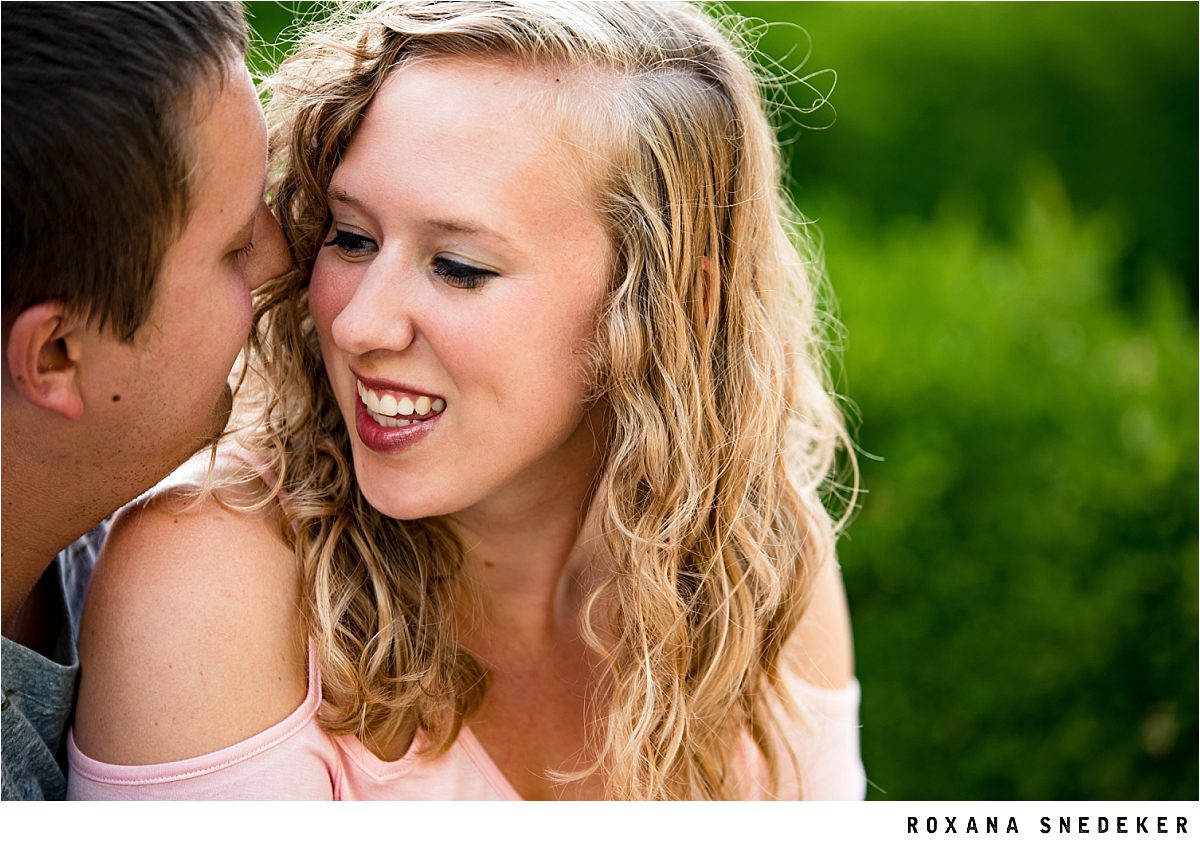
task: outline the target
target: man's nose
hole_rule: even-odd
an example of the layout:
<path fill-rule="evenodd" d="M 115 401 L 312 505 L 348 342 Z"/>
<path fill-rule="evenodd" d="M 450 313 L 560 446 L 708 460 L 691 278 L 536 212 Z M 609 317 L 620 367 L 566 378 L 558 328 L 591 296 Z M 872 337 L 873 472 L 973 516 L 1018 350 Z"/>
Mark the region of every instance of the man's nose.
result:
<path fill-rule="evenodd" d="M 254 249 L 250 256 L 246 273 L 246 281 L 251 291 L 268 281 L 282 276 L 292 268 L 292 259 L 281 227 L 265 202 L 260 205 L 255 220 L 253 237 Z"/>

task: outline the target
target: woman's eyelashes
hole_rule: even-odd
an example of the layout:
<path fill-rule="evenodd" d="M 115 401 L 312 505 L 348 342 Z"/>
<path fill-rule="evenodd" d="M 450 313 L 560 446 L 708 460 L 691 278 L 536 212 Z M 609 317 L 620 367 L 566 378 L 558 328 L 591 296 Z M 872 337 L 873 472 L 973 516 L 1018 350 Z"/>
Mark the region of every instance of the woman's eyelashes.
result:
<path fill-rule="evenodd" d="M 436 256 L 432 264 L 432 272 L 452 286 L 467 289 L 473 289 L 482 285 L 485 281 L 498 275 L 496 272 L 477 267 L 443 256 Z"/>
<path fill-rule="evenodd" d="M 366 255 L 377 250 L 377 246 L 371 238 L 345 230 L 337 229 L 333 238 L 322 245 L 326 247 L 335 247 L 347 257 L 358 257 Z"/>

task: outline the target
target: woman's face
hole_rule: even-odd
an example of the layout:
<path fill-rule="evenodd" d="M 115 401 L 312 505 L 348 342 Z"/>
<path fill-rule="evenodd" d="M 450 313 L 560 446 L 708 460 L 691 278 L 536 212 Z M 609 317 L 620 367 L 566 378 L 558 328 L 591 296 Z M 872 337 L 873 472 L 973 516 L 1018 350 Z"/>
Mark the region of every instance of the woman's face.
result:
<path fill-rule="evenodd" d="M 584 356 L 610 272 L 610 247 L 573 150 L 554 132 L 537 93 L 555 79 L 497 62 L 450 59 L 425 61 L 392 73 L 373 101 L 330 184 L 332 226 L 313 269 L 309 299 L 327 373 L 350 433 L 357 480 L 368 500 L 383 513 L 403 519 L 458 513 L 483 505 L 509 514 L 565 493 L 582 466 L 594 463 L 594 444 L 584 402 L 587 383 Z"/>

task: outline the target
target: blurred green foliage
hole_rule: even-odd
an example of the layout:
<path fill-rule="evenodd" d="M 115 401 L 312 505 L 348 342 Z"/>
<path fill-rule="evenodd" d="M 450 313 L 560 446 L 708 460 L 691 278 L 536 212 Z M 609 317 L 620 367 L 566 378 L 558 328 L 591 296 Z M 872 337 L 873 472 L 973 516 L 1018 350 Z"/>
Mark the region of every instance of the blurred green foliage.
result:
<path fill-rule="evenodd" d="M 863 751 L 875 799 L 1197 799 L 1197 340 L 1196 325 L 1197 143 L 1197 7 L 1193 4 L 930 4 L 728 3 L 725 8 L 770 22 L 759 43 L 768 65 L 806 73 L 832 67 L 838 75 L 832 110 L 779 109 L 797 203 L 817 222 L 846 334 L 840 386 L 858 408 L 862 462 L 864 497 L 840 552 L 855 621 L 858 673 L 863 685 Z M 309 3 L 248 4 L 258 32 L 272 44 Z M 812 103 L 814 92 L 795 81 L 787 90 L 795 107 Z M 825 73 L 810 82 L 825 91 L 833 77 Z"/>
<path fill-rule="evenodd" d="M 976 215 L 947 204 L 930 220 L 864 228 L 851 209 L 831 210 L 822 225 L 850 342 L 845 355 L 846 389 L 861 410 L 860 443 L 883 461 L 863 460 L 864 505 L 840 549 L 854 614 L 860 675 L 864 686 L 863 738 L 865 760 L 878 797 L 980 799 L 1195 799 L 1197 742 L 1196 337 L 1179 288 L 1164 277 L 1149 281 L 1148 304 L 1134 314 L 1115 297 L 1121 240 L 1111 217 L 1076 217 L 1053 176 L 1032 179 L 1011 242 L 987 238 Z"/>
<path fill-rule="evenodd" d="M 863 212 L 882 222 L 904 215 L 929 216 L 949 191 L 977 199 L 988 232 L 1008 233 L 1021 205 L 1018 173 L 1033 157 L 1052 161 L 1073 201 L 1086 210 L 1104 209 L 1118 219 L 1129 248 L 1119 257 L 1121 277 L 1113 281 L 1123 299 L 1133 300 L 1145 274 L 1163 266 L 1181 282 L 1195 306 L 1197 207 L 1197 5 L 1173 3 L 746 3 L 728 3 L 737 13 L 776 22 L 759 42 L 764 55 L 799 60 L 810 41 L 813 53 L 802 73 L 831 68 L 838 74 L 832 101 L 837 118 L 828 132 L 792 132 L 791 168 L 800 197 L 833 193 L 861 198 Z M 801 105 L 812 101 L 812 94 L 792 85 L 792 99 Z"/>

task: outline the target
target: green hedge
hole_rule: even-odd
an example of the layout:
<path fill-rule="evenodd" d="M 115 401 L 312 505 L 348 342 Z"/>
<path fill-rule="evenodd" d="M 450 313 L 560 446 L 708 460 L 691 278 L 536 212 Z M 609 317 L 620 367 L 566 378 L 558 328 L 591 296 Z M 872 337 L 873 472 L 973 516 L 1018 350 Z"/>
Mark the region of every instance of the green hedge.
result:
<path fill-rule="evenodd" d="M 980 205 L 982 223 L 994 231 L 1009 232 L 1008 222 L 1020 207 L 1017 173 L 1034 157 L 1051 161 L 1078 207 L 1117 215 L 1129 242 L 1113 282 L 1123 299 L 1135 300 L 1142 276 L 1160 266 L 1170 271 L 1195 306 L 1197 265 L 1197 31 L 1200 9 L 1196 4 L 1131 2 L 1039 3 L 749 3 L 728 3 L 737 12 L 773 21 L 760 42 L 763 52 L 793 66 L 807 45 L 794 27 L 802 27 L 811 39 L 812 55 L 803 71 L 831 68 L 838 73 L 832 101 L 837 117 L 828 131 L 796 132 L 788 126 L 793 177 L 801 195 L 834 192 L 864 199 L 862 211 L 881 222 L 905 215 L 929 217 L 948 190 L 970 192 Z M 812 101 L 812 93 L 792 85 L 792 98 L 801 104 Z"/>
<path fill-rule="evenodd" d="M 1111 217 L 1076 218 L 1055 180 L 1045 173 L 1032 182 L 1012 242 L 988 237 L 972 213 L 947 205 L 932 220 L 856 228 L 861 215 L 846 203 L 823 220 L 829 266 L 848 331 L 844 389 L 861 409 L 860 445 L 883 460 L 863 459 L 864 504 L 840 550 L 855 621 L 860 676 L 864 684 L 863 751 L 877 799 L 1196 799 L 1197 789 L 1197 478 L 1196 335 L 1178 285 L 1159 277 L 1140 312 L 1119 306 L 1114 293 L 1124 239 Z"/>

